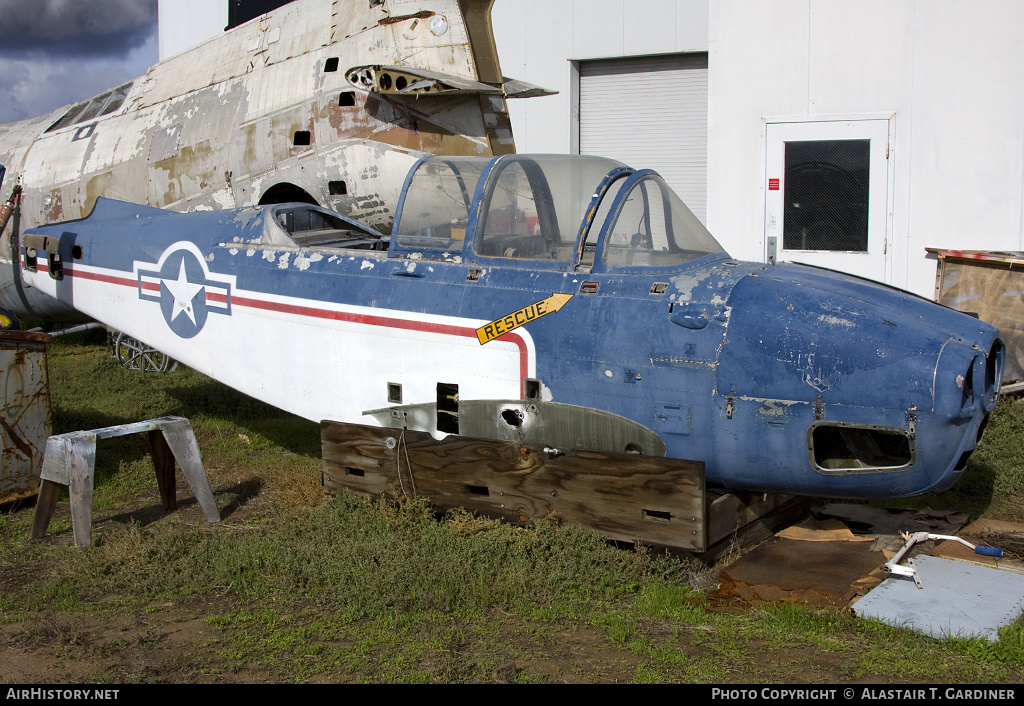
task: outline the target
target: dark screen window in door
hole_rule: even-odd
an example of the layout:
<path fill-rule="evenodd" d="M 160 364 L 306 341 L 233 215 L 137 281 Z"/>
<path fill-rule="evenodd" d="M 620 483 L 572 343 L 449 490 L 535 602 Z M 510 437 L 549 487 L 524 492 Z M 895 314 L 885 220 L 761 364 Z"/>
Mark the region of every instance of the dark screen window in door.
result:
<path fill-rule="evenodd" d="M 783 247 L 787 250 L 800 250 L 868 252 L 868 212 L 870 139 L 785 142 L 785 182 L 783 228 Z"/>

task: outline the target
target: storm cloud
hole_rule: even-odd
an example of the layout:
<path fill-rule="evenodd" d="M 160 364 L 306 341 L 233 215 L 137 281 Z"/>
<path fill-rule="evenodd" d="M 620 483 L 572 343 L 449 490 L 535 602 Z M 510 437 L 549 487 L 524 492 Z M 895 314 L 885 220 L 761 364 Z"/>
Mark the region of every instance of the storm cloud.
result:
<path fill-rule="evenodd" d="M 158 0 L 0 0 L 0 123 L 29 119 L 93 96 L 145 73 L 157 61 L 158 49 L 157 28 Z"/>
<path fill-rule="evenodd" d="M 0 55 L 43 53 L 50 55 L 95 56 L 120 56 L 142 45 L 156 28 L 158 0 L 0 0 L 0 24 L 2 28 L 0 39 Z"/>

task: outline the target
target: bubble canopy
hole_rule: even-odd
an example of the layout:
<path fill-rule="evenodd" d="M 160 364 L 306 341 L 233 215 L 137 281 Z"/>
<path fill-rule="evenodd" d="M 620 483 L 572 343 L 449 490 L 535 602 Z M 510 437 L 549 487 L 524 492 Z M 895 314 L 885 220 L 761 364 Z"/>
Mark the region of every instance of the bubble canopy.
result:
<path fill-rule="evenodd" d="M 396 257 L 416 257 L 488 264 L 506 264 L 558 270 L 657 270 L 678 266 L 709 255 L 726 255 L 720 245 L 655 171 L 633 169 L 612 159 L 589 156 L 561 155 L 507 155 L 495 158 L 463 157 L 425 157 L 414 166 L 404 184 L 391 239 L 390 254 Z"/>

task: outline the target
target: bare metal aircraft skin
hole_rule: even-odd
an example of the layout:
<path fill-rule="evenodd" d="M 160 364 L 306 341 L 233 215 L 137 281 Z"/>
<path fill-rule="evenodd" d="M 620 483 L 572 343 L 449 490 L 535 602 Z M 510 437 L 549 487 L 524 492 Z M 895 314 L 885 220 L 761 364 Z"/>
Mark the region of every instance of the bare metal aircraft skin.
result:
<path fill-rule="evenodd" d="M 297 0 L 152 67 L 144 76 L 88 100 L 35 119 L 0 126 L 0 161 L 9 173 L 0 201 L 6 200 L 16 182 L 24 187 L 20 210 L 11 225 L 20 229 L 87 216 L 99 196 L 183 211 L 210 210 L 287 201 L 305 201 L 322 205 L 389 230 L 405 174 L 424 154 L 491 155 L 515 152 L 505 99 L 546 93 L 541 89 L 502 77 L 490 25 L 491 0 Z M 79 315 L 19 287 L 11 275 L 7 229 L 0 242 L 0 306 L 33 318 L 74 318 Z"/>
<path fill-rule="evenodd" d="M 494 158 L 425 158 L 409 173 L 391 236 L 300 203 L 185 215 L 103 199 L 85 220 L 36 229 L 25 236 L 25 280 L 58 299 L 248 394 L 312 420 L 321 419 L 544 444 L 552 449 L 623 451 L 704 461 L 708 486 L 853 498 L 898 497 L 946 489 L 962 474 L 997 399 L 1004 348 L 995 327 L 905 292 L 816 267 L 738 262 L 730 258 L 657 174 L 601 158 L 510 155 Z"/>

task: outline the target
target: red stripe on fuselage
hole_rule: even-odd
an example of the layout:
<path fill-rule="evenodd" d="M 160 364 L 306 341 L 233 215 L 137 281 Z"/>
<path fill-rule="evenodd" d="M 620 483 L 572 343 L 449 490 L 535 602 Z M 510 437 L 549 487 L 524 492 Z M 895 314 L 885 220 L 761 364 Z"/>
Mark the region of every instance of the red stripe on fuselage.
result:
<path fill-rule="evenodd" d="M 245 297 L 231 296 L 232 305 L 296 315 L 305 317 L 339 321 L 404 330 L 419 331 L 477 339 L 476 330 L 471 328 L 370 315 L 335 311 L 313 307 L 273 302 Z M 99 274 L 65 267 L 64 271 L 65 275 L 83 279 L 96 281 L 138 289 L 138 280 Z M 519 334 L 509 332 L 493 340 L 509 342 L 516 345 L 519 351 L 521 394 L 525 394 L 525 380 L 528 376 L 528 352 L 525 340 Z M 206 291 L 206 299 L 221 302 L 227 302 L 227 295 Z M 159 291 L 159 284 L 143 282 L 143 289 Z"/>

